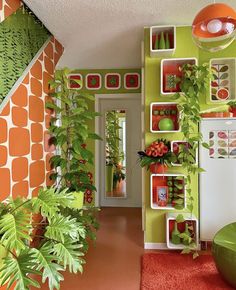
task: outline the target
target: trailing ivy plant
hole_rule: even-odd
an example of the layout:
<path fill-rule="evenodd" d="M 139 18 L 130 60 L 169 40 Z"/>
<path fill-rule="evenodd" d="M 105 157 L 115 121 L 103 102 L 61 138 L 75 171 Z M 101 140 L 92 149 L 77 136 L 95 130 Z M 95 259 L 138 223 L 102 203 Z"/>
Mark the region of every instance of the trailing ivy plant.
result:
<path fill-rule="evenodd" d="M 98 135 L 91 131 L 88 123 L 100 114 L 89 110 L 88 102 L 94 101 L 94 96 L 87 94 L 81 94 L 78 90 L 70 89 L 70 80 L 68 77 L 71 71 L 66 68 L 56 72 L 55 79 L 50 82 L 50 88 L 56 91 L 51 93 L 51 95 L 54 101 L 48 102 L 46 107 L 55 111 L 55 115 L 51 120 L 50 131 L 52 135 L 51 142 L 59 149 L 59 154 L 54 155 L 51 159 L 51 164 L 54 169 L 58 170 L 51 175 L 51 179 L 58 180 L 58 186 L 65 188 L 69 188 L 69 191 L 78 191 L 87 192 L 91 195 L 96 189 L 92 183 L 91 176 L 88 165 L 93 166 L 93 153 L 88 149 L 86 144 L 89 139 L 98 140 L 102 139 Z"/>
<path fill-rule="evenodd" d="M 40 190 L 38 196 L 30 199 L 25 199 L 21 197 L 14 200 L 10 199 L 8 203 L 0 202 L 0 245 L 5 251 L 5 258 L 3 258 L 3 265 L 0 271 L 0 275 L 1 285 L 7 285 L 9 290 L 13 284 L 15 290 L 29 290 L 32 286 L 40 288 L 40 285 L 36 279 L 36 275 L 42 276 L 42 283 L 47 282 L 50 290 L 56 289 L 60 289 L 60 282 L 64 280 L 62 272 L 66 270 L 72 273 L 82 272 L 84 261 L 83 257 L 87 247 L 88 232 L 92 233 L 92 227 L 97 227 L 96 222 L 92 222 L 90 214 L 84 215 L 82 210 L 73 209 L 74 196 L 66 190 L 59 191 L 54 188 Z M 66 213 L 68 210 L 74 214 L 69 217 Z M 40 220 L 35 218 L 41 216 Z"/>
<path fill-rule="evenodd" d="M 194 199 L 191 184 L 193 175 L 205 171 L 196 164 L 196 154 L 199 144 L 208 149 L 209 149 L 208 144 L 202 141 L 202 134 L 198 130 L 199 123 L 201 120 L 200 109 L 200 105 L 199 101 L 201 97 L 206 95 L 209 89 L 209 85 L 212 75 L 210 68 L 207 64 L 199 65 L 194 65 L 186 64 L 181 68 L 182 72 L 182 76 L 180 82 L 181 93 L 177 93 L 175 96 L 179 99 L 178 106 L 180 117 L 180 124 L 183 135 L 183 139 L 188 143 L 188 150 L 182 150 L 178 156 L 181 159 L 183 168 L 186 170 L 186 177 L 187 207 L 191 214 L 192 215 L 194 207 Z M 180 236 L 184 239 L 187 239 L 189 244 L 183 251 L 183 253 L 187 253 L 191 252 L 192 248 L 196 248 L 194 236 Z M 183 222 L 183 218 L 181 214 L 177 218 L 177 222 Z M 197 252 L 195 252 L 193 257 L 197 256 Z M 189 228 L 193 230 L 193 225 Z"/>

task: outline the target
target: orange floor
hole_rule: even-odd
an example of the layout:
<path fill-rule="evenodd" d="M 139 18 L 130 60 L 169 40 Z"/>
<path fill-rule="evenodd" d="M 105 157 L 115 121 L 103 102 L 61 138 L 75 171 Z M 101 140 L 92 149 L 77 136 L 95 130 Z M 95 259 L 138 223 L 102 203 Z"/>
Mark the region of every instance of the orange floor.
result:
<path fill-rule="evenodd" d="M 96 247 L 91 247 L 86 257 L 87 264 L 84 267 L 84 273 L 75 275 L 67 273 L 65 275 L 65 280 L 61 285 L 61 290 L 140 290 L 140 258 L 144 251 L 143 248 L 143 233 L 141 227 L 141 209 L 133 208 L 103 208 L 99 214 L 100 228 L 98 232 Z M 49 288 L 44 286 L 41 289 L 45 290 Z"/>

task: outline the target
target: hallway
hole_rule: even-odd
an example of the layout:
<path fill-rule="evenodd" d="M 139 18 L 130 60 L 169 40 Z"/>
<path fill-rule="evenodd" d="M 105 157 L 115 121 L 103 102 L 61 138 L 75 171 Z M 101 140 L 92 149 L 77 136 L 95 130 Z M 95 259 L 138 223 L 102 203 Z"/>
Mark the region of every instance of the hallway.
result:
<path fill-rule="evenodd" d="M 139 290 L 140 284 L 140 258 L 144 251 L 143 246 L 143 233 L 141 227 L 141 208 L 102 208 L 99 214 L 100 227 L 97 238 L 96 246 L 91 246 L 86 259 L 87 264 L 84 267 L 84 272 L 82 276 L 80 274 L 76 275 L 68 274 L 65 275 L 65 281 L 61 285 L 61 290 Z"/>

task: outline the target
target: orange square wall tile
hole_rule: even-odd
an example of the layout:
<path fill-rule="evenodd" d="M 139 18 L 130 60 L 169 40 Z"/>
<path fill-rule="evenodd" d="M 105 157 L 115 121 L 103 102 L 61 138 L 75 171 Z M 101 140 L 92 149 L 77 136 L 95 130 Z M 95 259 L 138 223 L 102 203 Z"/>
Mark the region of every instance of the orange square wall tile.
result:
<path fill-rule="evenodd" d="M 7 141 L 7 129 L 8 129 L 6 120 L 2 118 L 0 118 L 0 143 L 3 143 Z"/>
<path fill-rule="evenodd" d="M 46 170 L 49 171 L 53 168 L 52 167 L 50 163 L 50 161 L 51 157 L 55 154 L 49 153 L 46 155 Z"/>
<path fill-rule="evenodd" d="M 63 51 L 64 50 L 62 45 L 55 39 L 55 48 L 58 54 L 61 55 L 62 55 Z"/>
<path fill-rule="evenodd" d="M 36 187 L 32 192 L 32 197 L 34 197 L 38 196 L 39 190 L 44 187 L 41 186 L 40 187 Z"/>
<path fill-rule="evenodd" d="M 45 126 L 48 130 L 50 128 L 51 120 L 51 115 L 48 115 L 48 113 L 45 117 Z"/>
<path fill-rule="evenodd" d="M 14 185 L 12 189 L 12 194 L 13 198 L 15 198 L 19 196 L 27 198 L 26 197 L 28 196 L 29 190 L 29 186 L 28 181 L 21 181 L 23 182 L 19 182 L 15 184 Z"/>
<path fill-rule="evenodd" d="M 28 113 L 26 109 L 19 107 L 12 107 L 12 119 L 13 125 L 20 127 L 24 127 L 27 126 L 28 120 Z"/>
<path fill-rule="evenodd" d="M 0 200 L 1 201 L 5 199 L 9 196 L 10 192 L 11 185 L 10 176 L 10 170 L 6 168 L 0 168 Z"/>
<path fill-rule="evenodd" d="M 44 51 L 49 58 L 52 59 L 53 59 L 53 46 L 51 42 L 49 42 L 49 43 L 45 49 Z"/>
<path fill-rule="evenodd" d="M 7 147 L 3 146 L 0 146 L 0 166 L 5 166 L 7 162 Z"/>
<path fill-rule="evenodd" d="M 18 106 L 24 107 L 27 106 L 28 102 L 28 93 L 27 89 L 25 85 L 21 84 L 17 89 L 13 95 L 12 95 L 11 99 L 14 104 Z"/>
<path fill-rule="evenodd" d="M 30 164 L 29 180 L 30 178 L 30 187 L 37 187 L 43 184 L 45 180 L 45 162 L 43 161 L 36 161 Z"/>
<path fill-rule="evenodd" d="M 5 106 L 0 114 L 0 116 L 8 116 L 10 112 L 10 102 L 8 102 Z"/>
<path fill-rule="evenodd" d="M 39 160 L 43 158 L 43 146 L 40 144 L 33 144 L 31 147 L 31 156 L 32 160 Z"/>
<path fill-rule="evenodd" d="M 43 140 L 43 126 L 39 123 L 32 123 L 31 126 L 31 141 L 34 142 L 42 142 Z"/>
<path fill-rule="evenodd" d="M 33 77 L 35 77 L 37 79 L 42 80 L 42 66 L 39 60 L 38 61 L 37 60 L 33 66 L 30 71 Z"/>
<path fill-rule="evenodd" d="M 12 164 L 12 179 L 14 182 L 18 181 L 22 181 L 24 179 L 28 176 L 28 159 L 24 157 L 21 157 L 13 159 Z"/>
<path fill-rule="evenodd" d="M 46 186 L 51 186 L 56 182 L 54 180 L 50 179 L 50 175 L 54 172 L 52 170 L 50 173 L 49 171 L 46 175 Z"/>
<path fill-rule="evenodd" d="M 50 91 L 49 85 L 49 81 L 52 80 L 52 76 L 46 72 L 44 72 L 43 75 L 43 90 L 45 94 L 48 94 Z"/>
<path fill-rule="evenodd" d="M 28 129 L 22 128 L 11 128 L 9 131 L 9 154 L 12 156 L 21 156 L 26 155 L 30 153 L 30 134 Z"/>
<path fill-rule="evenodd" d="M 42 83 L 37 79 L 33 77 L 31 77 L 30 82 L 30 86 L 32 94 L 38 97 L 42 97 Z"/>
<path fill-rule="evenodd" d="M 24 79 L 22 83 L 25 84 L 29 84 L 29 72 Z"/>
<path fill-rule="evenodd" d="M 21 3 L 21 1 L 19 0 L 6 0 L 6 4 L 12 9 L 12 12 L 14 12 L 20 7 Z"/>
<path fill-rule="evenodd" d="M 52 61 L 46 56 L 45 55 L 44 60 L 45 68 L 47 72 L 51 75 L 55 74 L 54 73 L 54 65 Z"/>
<path fill-rule="evenodd" d="M 36 122 L 43 122 L 44 120 L 44 102 L 39 98 L 35 96 L 30 96 L 29 101 L 29 119 Z"/>

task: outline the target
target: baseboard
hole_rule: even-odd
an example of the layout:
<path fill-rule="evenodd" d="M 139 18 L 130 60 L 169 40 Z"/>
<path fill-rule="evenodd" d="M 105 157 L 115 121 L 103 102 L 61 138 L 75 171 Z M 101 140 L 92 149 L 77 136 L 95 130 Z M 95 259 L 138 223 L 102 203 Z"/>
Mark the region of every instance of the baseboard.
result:
<path fill-rule="evenodd" d="M 151 249 L 155 250 L 153 249 L 162 250 L 168 250 L 166 243 L 144 243 L 144 249 Z"/>

